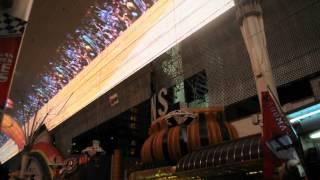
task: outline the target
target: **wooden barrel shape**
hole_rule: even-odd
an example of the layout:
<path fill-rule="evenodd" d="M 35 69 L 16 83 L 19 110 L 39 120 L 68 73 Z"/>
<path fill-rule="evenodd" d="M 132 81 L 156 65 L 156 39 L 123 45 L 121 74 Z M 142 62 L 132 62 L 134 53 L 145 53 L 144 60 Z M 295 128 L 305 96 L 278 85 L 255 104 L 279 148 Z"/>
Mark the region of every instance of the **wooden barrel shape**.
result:
<path fill-rule="evenodd" d="M 141 159 L 143 163 L 149 163 L 153 161 L 152 148 L 153 141 L 155 137 L 155 135 L 151 135 L 144 143 L 141 150 Z"/>
<path fill-rule="evenodd" d="M 197 120 L 192 122 L 188 127 L 187 129 L 188 145 L 188 149 L 190 152 L 195 150 L 203 146 L 206 146 L 210 144 L 217 144 L 222 142 L 225 141 L 234 139 L 238 137 L 237 133 L 234 127 L 230 124 L 222 120 L 222 113 L 220 112 L 211 112 L 207 111 L 205 112 L 200 112 Z"/>
<path fill-rule="evenodd" d="M 181 126 L 177 126 L 169 129 L 167 137 L 167 143 L 169 159 L 173 162 L 177 161 L 177 160 L 188 152 L 187 149 L 187 126 L 183 125 Z"/>
<path fill-rule="evenodd" d="M 159 132 L 164 129 L 167 129 L 168 127 L 167 121 L 163 118 L 163 116 L 158 118 L 152 122 L 150 127 L 149 130 L 149 135 Z"/>
<path fill-rule="evenodd" d="M 187 146 L 187 127 L 183 125 L 184 126 L 176 126 L 172 128 L 163 130 L 150 136 L 145 142 L 142 147 L 141 154 L 143 164 L 144 163 L 149 163 L 155 161 L 167 161 L 176 162 L 179 158 L 188 153 Z"/>
<path fill-rule="evenodd" d="M 167 152 L 166 140 L 167 134 L 167 129 L 164 129 L 159 132 L 160 133 L 155 134 L 155 136 L 152 145 L 152 153 L 155 161 L 163 161 L 168 160 L 168 157 L 166 152 Z"/>
<path fill-rule="evenodd" d="M 154 161 L 168 161 L 175 162 L 184 155 L 197 149 L 201 147 L 206 146 L 212 144 L 217 144 L 227 140 L 231 140 L 237 138 L 237 133 L 234 127 L 230 124 L 224 121 L 222 117 L 222 112 L 218 111 L 213 111 L 210 109 L 198 109 L 198 119 L 194 120 L 188 125 L 183 124 L 175 127 L 168 128 L 166 121 L 163 121 L 163 119 L 158 119 L 152 126 L 153 130 L 153 134 L 146 140 L 141 151 L 142 163 L 150 163 Z M 201 160 L 201 165 L 205 165 L 203 163 Z"/>
<path fill-rule="evenodd" d="M 141 150 L 141 159 L 143 163 L 150 163 L 156 161 L 168 161 L 169 159 L 168 151 L 167 146 L 167 129 L 162 130 L 162 131 L 152 134 L 144 143 Z"/>

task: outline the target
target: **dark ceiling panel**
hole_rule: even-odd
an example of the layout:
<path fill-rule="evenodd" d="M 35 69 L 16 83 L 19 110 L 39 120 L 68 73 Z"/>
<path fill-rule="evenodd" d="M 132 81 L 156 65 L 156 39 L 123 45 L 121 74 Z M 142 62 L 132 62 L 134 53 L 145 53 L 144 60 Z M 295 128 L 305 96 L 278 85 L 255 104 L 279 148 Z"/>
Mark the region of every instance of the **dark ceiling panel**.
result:
<path fill-rule="evenodd" d="M 39 74 L 44 71 L 44 67 L 49 63 L 50 59 L 55 53 L 57 48 L 64 40 L 67 33 L 73 32 L 80 23 L 81 19 L 85 14 L 88 8 L 94 2 L 85 0 L 57 0 L 53 1 L 47 0 L 35 0 L 31 14 L 28 26 L 26 30 L 15 74 L 11 93 L 11 97 L 14 100 L 22 99 L 26 92 L 31 90 L 31 85 L 38 82 L 37 81 Z"/>

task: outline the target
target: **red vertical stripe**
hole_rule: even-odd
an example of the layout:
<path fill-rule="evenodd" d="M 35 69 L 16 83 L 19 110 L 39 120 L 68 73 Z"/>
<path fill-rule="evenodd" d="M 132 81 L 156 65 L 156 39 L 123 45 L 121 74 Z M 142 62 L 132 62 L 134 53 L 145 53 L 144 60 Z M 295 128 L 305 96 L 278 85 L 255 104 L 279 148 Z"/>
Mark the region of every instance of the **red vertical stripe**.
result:
<path fill-rule="evenodd" d="M 263 147 L 263 169 L 264 179 L 267 180 L 272 180 L 273 178 L 273 174 L 274 168 L 278 166 L 280 161 L 280 160 L 276 158 L 272 152 L 269 149 L 266 144 L 266 142 L 270 140 L 276 136 L 281 134 L 285 134 L 285 133 L 281 131 L 277 125 L 275 117 L 273 113 L 273 111 L 277 108 L 275 103 L 271 96 L 270 96 L 269 92 L 262 92 L 262 105 L 263 125 L 263 133 L 262 137 Z"/>
<path fill-rule="evenodd" d="M 22 37 L 0 37 L 0 109 L 4 109 L 10 86 L 16 60 L 20 44 L 21 38 Z"/>

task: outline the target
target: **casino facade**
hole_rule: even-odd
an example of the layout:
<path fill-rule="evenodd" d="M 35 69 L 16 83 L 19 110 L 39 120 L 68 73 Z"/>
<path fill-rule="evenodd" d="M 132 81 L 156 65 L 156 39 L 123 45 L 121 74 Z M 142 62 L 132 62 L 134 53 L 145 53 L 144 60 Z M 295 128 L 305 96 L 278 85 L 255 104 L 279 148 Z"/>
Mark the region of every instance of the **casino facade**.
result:
<path fill-rule="evenodd" d="M 319 1 L 277 0 L 262 1 L 256 0 L 215 1 L 163 0 L 99 0 L 90 4 L 82 2 L 85 13 L 76 27 L 71 23 L 49 51 L 43 48 L 48 55 L 43 67 L 22 94 L 17 94 L 19 75 L 14 75 L 10 96 L 14 106 L 6 109 L 2 124 L 4 134 L 1 138 L 0 158 L 3 177 L 33 179 L 157 179 L 230 179 L 234 178 L 249 179 L 319 179 L 320 159 L 320 27 Z M 24 35 L 16 68 L 18 72 L 24 67 L 18 65 L 32 57 L 47 57 L 43 55 L 34 56 L 27 45 L 33 42 L 30 37 L 40 26 L 34 25 L 42 20 L 34 17 L 42 13 L 40 2 L 35 1 Z M 16 129 L 5 128 L 4 124 L 12 121 Z M 21 128 L 22 132 L 13 134 Z"/>

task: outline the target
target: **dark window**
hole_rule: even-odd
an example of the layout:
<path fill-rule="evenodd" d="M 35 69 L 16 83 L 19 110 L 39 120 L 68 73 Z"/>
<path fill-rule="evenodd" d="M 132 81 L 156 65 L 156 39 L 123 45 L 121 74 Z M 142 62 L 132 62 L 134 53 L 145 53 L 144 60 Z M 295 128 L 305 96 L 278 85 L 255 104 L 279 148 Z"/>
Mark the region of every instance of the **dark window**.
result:
<path fill-rule="evenodd" d="M 206 97 L 205 97 L 208 92 L 208 88 L 207 77 L 205 70 L 203 70 L 194 75 L 184 81 L 185 94 L 186 102 L 188 103 L 192 102 L 196 100 L 205 101 Z"/>

